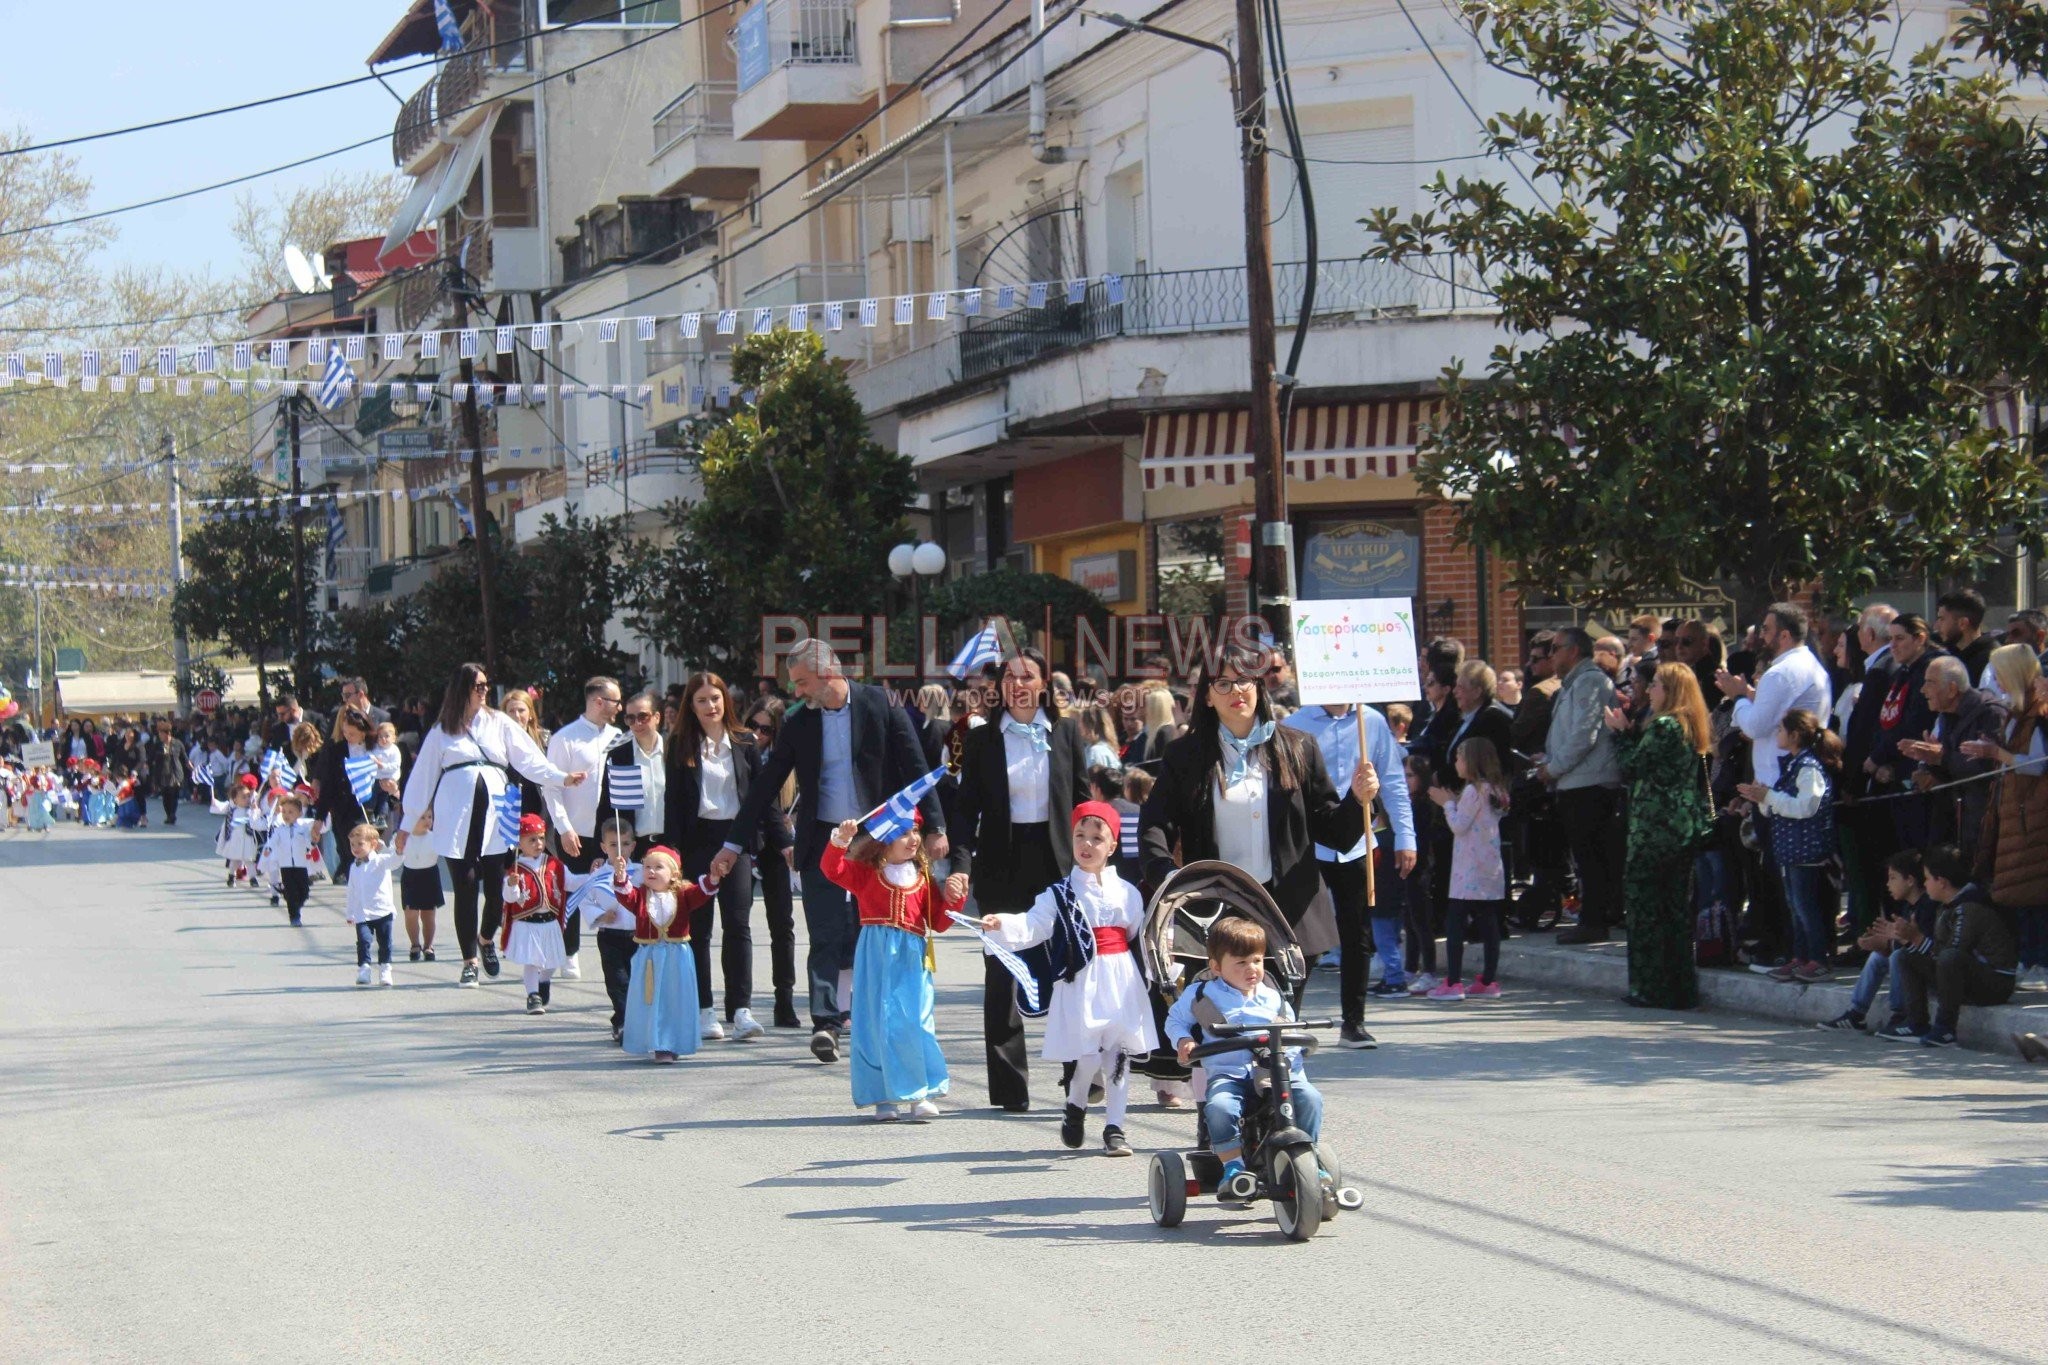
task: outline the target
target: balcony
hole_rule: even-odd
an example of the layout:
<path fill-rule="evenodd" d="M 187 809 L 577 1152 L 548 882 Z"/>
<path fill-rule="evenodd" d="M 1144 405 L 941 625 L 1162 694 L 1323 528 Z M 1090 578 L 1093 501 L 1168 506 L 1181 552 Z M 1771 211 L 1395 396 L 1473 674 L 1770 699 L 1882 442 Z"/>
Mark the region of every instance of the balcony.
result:
<path fill-rule="evenodd" d="M 685 199 L 672 198 L 622 197 L 616 204 L 602 205 L 577 219 L 578 234 L 556 239 L 563 263 L 562 284 L 570 285 L 608 266 L 628 261 L 636 265 L 663 263 L 715 243 L 717 216 L 707 211 L 693 209 Z"/>
<path fill-rule="evenodd" d="M 589 519 L 629 516 L 636 527 L 651 529 L 660 521 L 660 509 L 675 499 L 701 496 L 701 484 L 692 455 L 671 447 L 642 443 L 614 452 L 594 452 L 578 467 L 570 467 L 559 481 L 544 477 L 535 488 L 540 495 L 516 513 L 515 536 L 522 543 L 537 535 L 546 516 L 563 517 L 570 512 Z"/>
<path fill-rule="evenodd" d="M 860 65 L 853 0 L 760 0 L 742 16 L 733 34 L 738 60 L 738 95 L 733 106 L 734 133 L 740 139 L 789 140 L 829 140 L 847 131 L 875 107 L 875 92 Z"/>
<path fill-rule="evenodd" d="M 541 290 L 547 286 L 545 249 L 541 229 L 526 225 L 524 217 L 501 219 L 483 219 L 470 223 L 457 242 L 456 253 L 487 293 Z"/>
<path fill-rule="evenodd" d="M 856 300 L 866 295 L 866 273 L 858 263 L 806 264 L 794 267 L 768 279 L 746 287 L 742 294 L 742 308 L 774 307 L 778 309 L 801 303 L 816 305 L 833 300 Z"/>
<path fill-rule="evenodd" d="M 654 152 L 650 160 L 650 182 L 663 187 L 661 193 L 727 201 L 741 201 L 758 181 L 762 151 L 757 145 L 737 141 L 733 136 L 733 106 L 737 88 L 732 82 L 705 82 L 694 85 L 654 116 L 652 126 Z"/>
<path fill-rule="evenodd" d="M 445 130 L 452 138 L 477 123 L 498 96 L 523 83 L 530 66 L 530 31 L 520 0 L 495 0 L 489 5 L 478 7 L 462 22 L 465 48 L 448 59 L 434 77 L 404 103 L 394 127 L 392 146 L 394 165 L 411 174 L 418 160 Z"/>
<path fill-rule="evenodd" d="M 437 82 L 429 81 L 403 103 L 394 127 L 392 149 L 395 167 L 406 168 L 422 152 L 434 142 L 438 133 L 435 99 Z"/>

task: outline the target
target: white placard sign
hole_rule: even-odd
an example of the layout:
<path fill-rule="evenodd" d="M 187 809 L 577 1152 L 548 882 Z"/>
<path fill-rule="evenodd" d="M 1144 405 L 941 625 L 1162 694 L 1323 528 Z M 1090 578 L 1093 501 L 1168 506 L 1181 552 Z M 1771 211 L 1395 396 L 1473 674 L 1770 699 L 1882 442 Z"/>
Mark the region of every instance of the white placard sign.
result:
<path fill-rule="evenodd" d="M 24 766 L 32 768 L 36 767 L 53 768 L 55 764 L 54 744 L 50 741 L 39 741 L 22 744 L 21 759 Z"/>
<path fill-rule="evenodd" d="M 1297 691 L 1304 704 L 1372 703 L 1417 700 L 1420 696 L 1417 643 L 1411 599 L 1402 597 L 1295 602 L 1293 610 Z"/>

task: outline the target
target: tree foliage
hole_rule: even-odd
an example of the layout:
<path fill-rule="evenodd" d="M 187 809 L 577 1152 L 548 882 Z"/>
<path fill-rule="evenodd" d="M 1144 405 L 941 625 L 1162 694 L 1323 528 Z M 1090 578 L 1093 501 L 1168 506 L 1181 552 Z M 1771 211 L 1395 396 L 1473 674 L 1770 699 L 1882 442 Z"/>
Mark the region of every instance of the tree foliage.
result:
<path fill-rule="evenodd" d="M 276 504 L 268 504 L 259 514 L 246 517 L 217 517 L 200 521 L 184 538 L 183 547 L 189 576 L 174 595 L 170 615 L 197 640 L 218 642 L 258 664 L 290 656 L 295 636 L 292 521 Z M 219 497 L 240 499 L 265 496 L 270 490 L 247 470 L 233 469 L 224 474 L 213 492 Z M 323 534 L 310 524 L 303 530 L 302 545 L 308 564 L 318 552 Z"/>
<path fill-rule="evenodd" d="M 1528 588 L 1600 602 L 1671 590 L 1682 579 L 1733 579 L 1755 600 L 1820 578 L 1842 595 L 1864 589 L 1879 571 L 1938 571 L 1989 555 L 1996 532 L 2024 518 L 2042 482 L 2024 445 L 1980 424 L 1986 402 L 2006 381 L 2003 356 L 1981 344 L 1989 298 L 1979 252 L 1952 231 L 1957 202 L 1928 171 L 1999 115 L 2005 84 L 1938 51 L 1895 63 L 1891 0 L 1651 0 L 1467 0 L 1462 9 L 1492 65 L 1528 80 L 1545 104 L 1488 121 L 1490 146 L 1535 173 L 1546 203 L 1494 180 L 1437 177 L 1430 207 L 1407 218 L 1376 211 L 1374 256 L 1430 270 L 1448 256 L 1479 272 L 1495 295 L 1506 334 L 1476 384 L 1452 368 L 1447 416 L 1426 449 L 1430 479 L 1462 498 L 1462 533 L 1511 556 Z"/>

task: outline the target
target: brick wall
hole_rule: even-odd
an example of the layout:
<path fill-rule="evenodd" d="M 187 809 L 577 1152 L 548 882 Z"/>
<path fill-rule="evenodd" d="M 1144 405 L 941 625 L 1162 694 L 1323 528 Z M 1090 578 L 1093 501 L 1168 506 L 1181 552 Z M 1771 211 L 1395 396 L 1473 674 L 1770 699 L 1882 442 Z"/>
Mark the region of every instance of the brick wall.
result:
<path fill-rule="evenodd" d="M 1465 643 L 1469 657 L 1480 657 L 1500 666 L 1519 661 L 1522 637 L 1522 612 L 1519 597 L 1507 586 L 1512 568 L 1497 555 L 1487 555 L 1488 616 L 1485 640 L 1480 639 L 1478 557 L 1470 546 L 1456 544 L 1457 507 L 1445 501 L 1432 501 L 1419 504 L 1423 528 L 1422 639 L 1451 636 Z M 1446 601 L 1452 605 L 1447 616 L 1440 611 Z"/>

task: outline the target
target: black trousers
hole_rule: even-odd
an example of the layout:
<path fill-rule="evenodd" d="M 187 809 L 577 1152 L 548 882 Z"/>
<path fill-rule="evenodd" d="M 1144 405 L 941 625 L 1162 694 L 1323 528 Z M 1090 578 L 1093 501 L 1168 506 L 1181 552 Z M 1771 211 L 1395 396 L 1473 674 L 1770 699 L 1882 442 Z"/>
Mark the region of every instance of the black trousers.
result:
<path fill-rule="evenodd" d="M 594 935 L 599 953 L 606 992 L 612 1005 L 611 1023 L 615 1029 L 623 1027 L 627 996 L 631 978 L 631 966 L 637 947 L 632 930 L 599 928 Z"/>
<path fill-rule="evenodd" d="M 291 918 L 295 922 L 299 920 L 302 909 L 309 897 L 310 887 L 310 873 L 306 868 L 289 867 L 280 869 L 278 875 L 283 898 Z"/>
<path fill-rule="evenodd" d="M 773 985 L 777 1004 L 792 1003 L 796 976 L 794 934 L 794 902 L 790 867 L 779 854 L 770 853 L 763 858 L 760 865 L 761 894 L 771 943 L 771 964 Z"/>
<path fill-rule="evenodd" d="M 752 946 L 750 922 L 754 883 L 752 858 L 743 854 L 719 886 L 714 901 L 691 913 L 691 937 L 697 977 L 700 1010 L 713 1007 L 709 945 L 715 908 L 721 940 L 720 957 L 725 990 L 724 1016 L 729 1022 L 739 1008 L 752 1008 Z M 684 875 L 693 879 L 704 875 L 730 835 L 732 821 L 699 819 L 693 824 L 682 855 Z"/>
<path fill-rule="evenodd" d="M 1567 836 L 1580 881 L 1580 925 L 1585 928 L 1603 933 L 1621 920 L 1626 828 L 1621 813 L 1621 789 L 1604 787 L 1588 787 L 1559 791 L 1556 795 L 1557 810 Z"/>
<path fill-rule="evenodd" d="M 165 788 L 160 794 L 166 824 L 175 824 L 180 798 L 177 785 L 173 784 Z"/>
<path fill-rule="evenodd" d="M 1458 985 L 1462 980 L 1463 955 L 1469 928 L 1483 944 L 1483 967 L 1477 978 L 1478 983 L 1490 985 L 1496 981 L 1500 954 L 1502 913 L 1505 907 L 1505 901 L 1467 900 L 1453 898 L 1446 901 L 1447 982 Z"/>
<path fill-rule="evenodd" d="M 1007 1109 L 1029 1108 L 1029 1060 L 1024 1023 L 1015 1001 L 1015 978 L 992 956 L 985 959 L 984 994 L 984 1039 L 990 1104 Z M 1046 822 L 1013 824 L 1010 832 L 1015 862 L 1012 876 L 999 883 L 977 877 L 974 891 L 981 913 L 1020 913 L 1061 876 Z"/>
<path fill-rule="evenodd" d="M 1900 957 L 1900 975 L 1905 994 L 1904 1008 L 1909 1025 L 1924 1032 L 1929 1026 L 1928 992 L 1931 984 L 1939 1000 L 1933 1024 L 1940 1031 L 1954 1032 L 1964 1005 L 1983 1007 L 2002 1005 L 2011 999 L 2016 983 L 2015 973 L 2001 972 L 1980 959 L 1955 947 L 1934 953 L 1906 952 Z"/>
<path fill-rule="evenodd" d="M 1362 858 L 1348 862 L 1318 861 L 1318 867 L 1333 902 L 1340 946 L 1340 999 L 1342 1023 L 1363 1026 L 1370 959 L 1369 910 L 1366 904 L 1366 861 Z"/>

